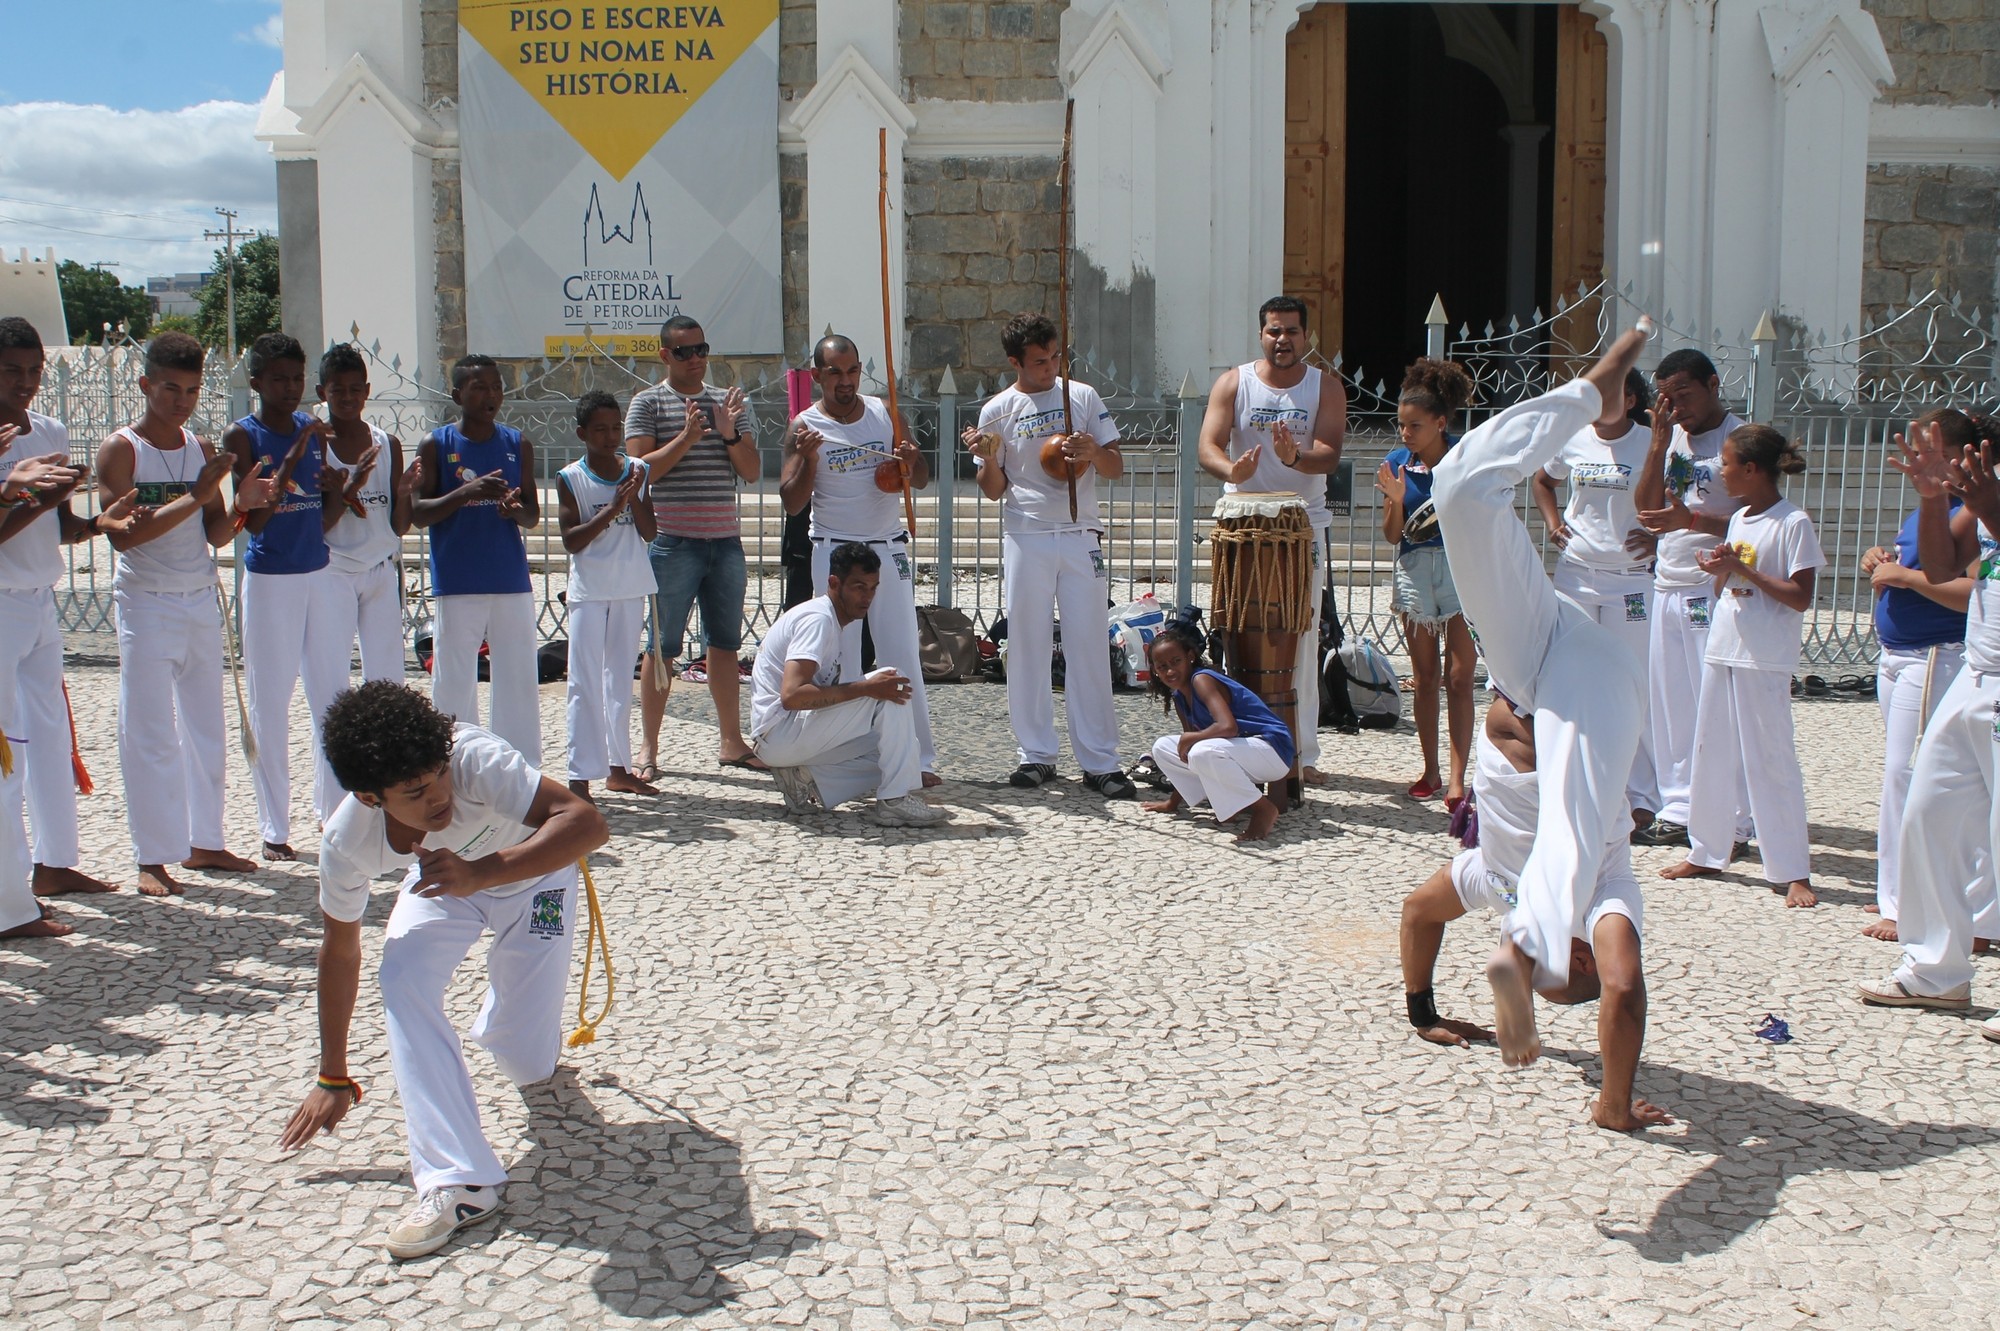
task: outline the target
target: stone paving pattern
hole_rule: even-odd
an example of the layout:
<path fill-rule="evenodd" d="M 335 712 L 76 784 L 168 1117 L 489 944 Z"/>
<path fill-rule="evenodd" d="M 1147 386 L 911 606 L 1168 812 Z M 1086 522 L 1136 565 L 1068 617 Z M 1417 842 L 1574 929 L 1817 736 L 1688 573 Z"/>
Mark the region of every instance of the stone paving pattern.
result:
<path fill-rule="evenodd" d="M 594 1045 L 570 1052 L 554 1081 L 519 1092 L 472 1052 L 483 1114 L 514 1178 L 503 1217 L 423 1262 L 392 1265 L 377 1244 L 412 1198 L 372 971 L 393 886 L 375 893 L 352 1064 L 369 1095 L 336 1139 L 286 1159 L 273 1142 L 314 1071 L 315 882 L 309 861 L 241 877 L 190 875 L 190 895 L 163 904 L 130 892 L 59 907 L 80 931 L 67 941 L 0 948 L 0 1325 L 25 1327 L 506 1326 L 1104 1327 L 1990 1327 L 2000 1289 L 1991 1254 L 2000 1223 L 2000 1053 L 1959 1017 L 1862 1009 L 1851 984 L 1888 968 L 1895 949 L 1863 938 L 1881 745 L 1874 706 L 1826 700 L 1797 706 L 1823 908 L 1789 913 L 1751 876 L 1667 886 L 1649 878 L 1671 851 L 1638 852 L 1648 891 L 1652 1023 L 1638 1090 L 1679 1116 L 1680 1127 L 1627 1138 L 1585 1124 L 1596 1067 L 1593 1009 L 1541 1010 L 1550 1058 L 1506 1076 L 1493 1049 L 1439 1051 L 1408 1032 L 1395 962 L 1399 898 L 1450 853 L 1442 811 L 1401 797 L 1416 770 L 1410 731 L 1327 738 L 1336 784 L 1284 819 L 1273 844 L 1240 849 L 1203 817 L 1170 820 L 1099 800 L 1074 780 L 1033 794 L 1009 789 L 1003 690 L 969 684 L 933 692 L 953 823 L 942 832 L 882 831 L 854 813 L 788 822 L 769 780 L 715 769 L 705 693 L 676 691 L 663 747 L 676 760 L 659 801 L 611 800 L 612 843 L 594 858 L 618 966 L 618 1005 Z M 83 801 L 85 868 L 130 879 L 114 737 L 115 673 L 85 665 L 70 676 L 96 796 Z M 1471 920 L 1449 933 L 1437 988 L 1447 1014 L 1489 1020 L 1478 964 L 1493 931 Z M 232 849 L 256 846 L 247 777 L 232 749 Z M 1155 706 L 1139 695 L 1120 700 L 1131 754 L 1163 728 Z M 1791 1021 L 1796 1042 L 1768 1047 L 1749 1033 L 1767 1011 Z M 482 973 L 466 966 L 449 1002 L 469 1021 Z M 312 858 L 304 760 L 294 757 L 301 848 Z M 560 685 L 542 696 L 552 761 L 562 735 Z M 1991 1001 L 2000 962 L 1982 962 L 1975 999 Z"/>

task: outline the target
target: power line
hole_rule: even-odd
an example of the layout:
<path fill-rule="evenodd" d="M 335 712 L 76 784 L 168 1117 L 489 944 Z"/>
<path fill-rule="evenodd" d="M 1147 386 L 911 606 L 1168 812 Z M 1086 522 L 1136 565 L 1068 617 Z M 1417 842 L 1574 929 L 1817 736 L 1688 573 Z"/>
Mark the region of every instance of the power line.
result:
<path fill-rule="evenodd" d="M 28 227 L 96 238 L 139 243 L 164 244 L 185 244 L 185 237 L 144 237 L 120 235 L 76 228 L 0 214 L 0 221 Z"/>
<path fill-rule="evenodd" d="M 86 213 L 101 216 L 126 218 L 138 220 L 157 220 L 182 224 L 187 220 L 185 216 L 178 216 L 150 213 L 125 212 L 72 205 L 46 200 L 0 195 L 0 202 L 17 203 L 38 207 L 60 209 L 66 211 Z"/>

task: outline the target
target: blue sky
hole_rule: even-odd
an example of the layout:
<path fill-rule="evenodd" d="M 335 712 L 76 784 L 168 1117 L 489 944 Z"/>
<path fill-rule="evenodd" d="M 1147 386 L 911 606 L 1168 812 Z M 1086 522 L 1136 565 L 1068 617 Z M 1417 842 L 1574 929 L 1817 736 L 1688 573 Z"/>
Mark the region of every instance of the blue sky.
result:
<path fill-rule="evenodd" d="M 275 229 L 274 169 L 267 149 L 252 138 L 257 108 L 280 64 L 279 0 L 8 0 L 0 17 L 11 59 L 0 63 L 0 251 L 55 249 L 59 258 L 114 263 L 121 281 L 140 286 L 149 275 L 207 269 L 215 246 L 199 233 L 220 223 L 213 206 L 237 209 L 239 227 Z"/>

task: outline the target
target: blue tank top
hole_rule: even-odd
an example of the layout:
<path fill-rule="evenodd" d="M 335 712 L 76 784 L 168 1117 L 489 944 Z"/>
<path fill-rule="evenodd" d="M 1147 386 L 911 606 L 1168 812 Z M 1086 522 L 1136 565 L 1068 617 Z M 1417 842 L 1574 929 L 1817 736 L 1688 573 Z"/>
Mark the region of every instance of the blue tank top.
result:
<path fill-rule="evenodd" d="M 471 501 L 429 528 L 430 562 L 435 595 L 486 595 L 528 593 L 530 580 L 522 528 L 501 512 L 498 500 Z M 498 470 L 510 489 L 522 486 L 520 431 L 497 423 L 489 440 L 469 441 L 454 423 L 440 426 L 432 435 L 441 472 L 437 485 L 440 495 Z"/>
<path fill-rule="evenodd" d="M 309 445 L 261 531 L 248 534 L 244 568 L 258 574 L 300 574 L 321 570 L 330 560 L 323 530 L 320 485 L 322 446 L 316 441 Z M 254 458 L 264 463 L 264 476 L 276 476 L 299 433 L 313 419 L 303 412 L 294 412 L 292 429 L 284 434 L 273 430 L 252 414 L 235 422 L 246 431 Z"/>
<path fill-rule="evenodd" d="M 1888 588 L 1877 594 L 1874 617 L 1881 646 L 1892 650 L 1917 651 L 1940 645 L 1964 642 L 1967 629 L 1967 614 L 1949 609 L 1916 591 L 1903 588 Z M 1917 530 L 1918 514 L 1912 511 L 1899 530 L 1895 543 L 1899 563 L 1905 568 L 1918 569 Z M 1950 511 L 1955 514 L 1962 505 L 1955 499 L 1950 502 Z"/>
<path fill-rule="evenodd" d="M 1205 668 L 1196 672 L 1197 676 L 1205 675 L 1218 681 L 1229 695 L 1230 705 L 1240 737 L 1264 739 L 1288 765 L 1296 760 L 1296 751 L 1291 731 L 1262 700 L 1245 686 L 1217 670 Z M 1191 680 L 1187 694 L 1173 693 L 1173 699 L 1187 729 L 1204 730 L 1214 723 L 1214 717 L 1195 692 Z"/>
<path fill-rule="evenodd" d="M 1397 447 L 1387 454 L 1385 461 L 1392 469 L 1403 468 L 1403 510 L 1406 519 L 1423 503 L 1431 498 L 1434 475 L 1407 447 Z M 1421 541 L 1399 540 L 1397 553 L 1402 554 L 1418 548 L 1441 547 L 1443 543 L 1442 532 L 1434 528 L 1430 538 Z M 1447 447 L 1455 443 L 1455 436 L 1446 435 Z"/>

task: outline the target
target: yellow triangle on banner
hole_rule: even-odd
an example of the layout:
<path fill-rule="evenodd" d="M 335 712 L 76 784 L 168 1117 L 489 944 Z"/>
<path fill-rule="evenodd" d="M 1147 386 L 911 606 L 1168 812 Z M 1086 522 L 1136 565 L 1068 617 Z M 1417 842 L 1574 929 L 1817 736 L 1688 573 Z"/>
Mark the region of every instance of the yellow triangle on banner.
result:
<path fill-rule="evenodd" d="M 779 0 L 708 0 L 704 3 L 651 5 L 594 3 L 581 0 L 513 0 L 509 3 L 461 3 L 459 24 L 614 177 L 622 179 L 777 18 Z"/>

